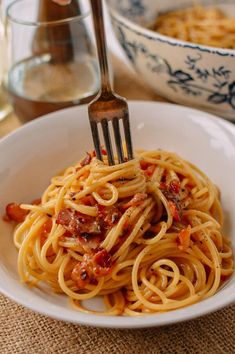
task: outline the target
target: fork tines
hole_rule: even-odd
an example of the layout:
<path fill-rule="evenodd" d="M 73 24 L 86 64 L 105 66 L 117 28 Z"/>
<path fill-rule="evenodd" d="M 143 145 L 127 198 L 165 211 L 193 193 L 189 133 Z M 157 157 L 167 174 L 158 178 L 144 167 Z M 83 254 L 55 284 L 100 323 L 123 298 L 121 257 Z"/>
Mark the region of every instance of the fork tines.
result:
<path fill-rule="evenodd" d="M 112 138 L 110 132 L 110 127 L 109 122 L 112 122 L 113 132 L 115 143 L 116 151 L 119 163 L 122 163 L 127 161 L 133 159 L 133 152 L 130 129 L 129 115 L 128 106 L 125 100 L 115 95 L 108 99 L 105 99 L 101 96 L 90 104 L 88 109 L 91 128 L 96 155 L 98 159 L 103 160 L 102 151 L 102 145 L 100 137 L 98 124 L 100 124 L 102 129 L 103 135 L 104 144 L 107 154 L 108 161 L 109 165 L 114 165 L 115 161 L 113 149 Z M 123 123 L 124 139 L 122 137 L 120 126 L 120 121 L 124 122 Z M 123 141 L 126 146 L 127 156 L 125 156 L 123 145 Z"/>

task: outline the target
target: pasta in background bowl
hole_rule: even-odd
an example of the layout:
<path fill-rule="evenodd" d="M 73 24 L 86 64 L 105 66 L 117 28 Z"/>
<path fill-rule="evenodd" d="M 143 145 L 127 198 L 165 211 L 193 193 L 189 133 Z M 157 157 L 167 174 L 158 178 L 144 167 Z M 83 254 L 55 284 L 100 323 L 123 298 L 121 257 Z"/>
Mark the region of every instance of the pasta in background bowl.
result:
<path fill-rule="evenodd" d="M 235 121 L 235 49 L 220 48 L 215 46 L 208 40 L 208 47 L 202 39 L 204 45 L 185 41 L 183 34 L 185 30 L 184 25 L 179 32 L 182 36 L 178 39 L 151 30 L 159 15 L 176 10 L 181 10 L 196 5 L 193 0 L 163 0 L 140 0 L 136 1 L 128 0 L 118 1 L 108 0 L 112 23 L 117 38 L 129 62 L 140 78 L 144 81 L 157 93 L 173 102 L 202 109 L 228 119 Z M 233 0 L 202 0 L 197 3 L 205 7 L 216 8 L 228 16 L 235 16 L 235 5 Z M 235 24 L 235 19 L 231 21 L 231 27 Z M 171 33 L 164 29 L 165 33 Z M 182 26 L 181 22 L 178 26 Z M 233 31 L 234 37 L 235 27 Z"/>
<path fill-rule="evenodd" d="M 235 207 L 235 198 L 231 191 L 235 170 L 235 147 L 234 143 L 235 129 L 231 124 L 202 112 L 173 105 L 154 103 L 130 102 L 132 130 L 135 149 L 155 150 L 159 148 L 177 153 L 185 159 L 195 164 L 206 173 L 221 190 L 222 204 L 225 216 L 224 232 L 232 242 L 233 251 L 235 244 L 235 220 L 232 215 Z M 0 164 L 1 182 L 0 191 L 1 195 L 0 214 L 4 214 L 6 205 L 12 201 L 19 203 L 23 201 L 29 203 L 40 196 L 47 186 L 51 178 L 68 166 L 72 165 L 84 156 L 84 151 L 88 151 L 92 145 L 87 117 L 87 107 L 77 107 L 72 109 L 56 112 L 26 125 L 0 141 Z M 0 224 L 0 289 L 3 294 L 31 309 L 55 318 L 76 323 L 105 327 L 131 328 L 155 326 L 172 323 L 189 319 L 214 311 L 230 303 L 235 300 L 235 279 L 234 274 L 218 291 L 215 295 L 195 304 L 177 310 L 135 318 L 121 316 L 115 317 L 81 313 L 74 309 L 69 305 L 67 297 L 60 294 L 56 294 L 42 282 L 38 287 L 30 287 L 20 282 L 17 267 L 17 252 L 13 243 L 13 227 L 1 219 Z M 104 310 L 102 299 L 98 297 L 87 301 L 85 305 L 90 309 L 98 311 Z"/>

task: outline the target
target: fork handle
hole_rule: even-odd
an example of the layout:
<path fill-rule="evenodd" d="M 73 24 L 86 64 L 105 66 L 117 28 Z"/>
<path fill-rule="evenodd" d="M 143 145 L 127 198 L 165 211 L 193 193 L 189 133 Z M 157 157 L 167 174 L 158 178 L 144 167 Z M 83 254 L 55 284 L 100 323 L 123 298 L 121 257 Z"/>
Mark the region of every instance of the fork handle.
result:
<path fill-rule="evenodd" d="M 109 68 L 107 50 L 107 45 L 105 31 L 104 23 L 103 8 L 102 0 L 91 0 L 91 6 L 92 10 L 95 33 L 97 48 L 99 64 L 100 68 L 101 80 L 101 89 L 102 93 L 111 93 L 112 91 L 111 85 L 110 83 Z"/>

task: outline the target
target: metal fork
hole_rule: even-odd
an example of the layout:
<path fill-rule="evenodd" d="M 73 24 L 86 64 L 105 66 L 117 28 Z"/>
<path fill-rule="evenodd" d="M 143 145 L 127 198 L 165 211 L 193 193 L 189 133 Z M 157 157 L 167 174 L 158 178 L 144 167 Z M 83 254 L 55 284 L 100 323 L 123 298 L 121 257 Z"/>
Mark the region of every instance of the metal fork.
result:
<path fill-rule="evenodd" d="M 116 148 L 119 163 L 122 163 L 126 161 L 126 157 L 124 155 L 120 126 L 120 121 L 123 122 L 124 133 L 127 150 L 127 159 L 129 160 L 133 159 L 133 152 L 130 129 L 128 104 L 125 99 L 115 94 L 111 86 L 107 53 L 107 48 L 104 23 L 102 0 L 91 0 L 91 3 L 97 48 L 101 77 L 101 87 L 98 96 L 89 105 L 88 110 L 90 123 L 96 155 L 98 159 L 102 160 L 102 151 L 98 127 L 99 122 L 102 128 L 104 141 L 109 165 L 114 165 L 115 163 L 111 138 L 109 124 L 109 122 L 112 122 L 113 129 Z"/>

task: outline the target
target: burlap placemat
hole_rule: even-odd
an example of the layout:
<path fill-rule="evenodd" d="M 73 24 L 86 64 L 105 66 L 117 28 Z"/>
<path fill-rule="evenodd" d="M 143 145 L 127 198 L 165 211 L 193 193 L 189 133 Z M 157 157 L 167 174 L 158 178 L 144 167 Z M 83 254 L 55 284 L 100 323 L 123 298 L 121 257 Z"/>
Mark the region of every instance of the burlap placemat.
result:
<path fill-rule="evenodd" d="M 34 313 L 17 305 L 0 295 L 0 354 L 7 354 L 99 354 L 103 353 L 126 354 L 176 354 L 181 353 L 194 354 L 216 354 L 224 353 L 231 354 L 235 353 L 235 305 L 199 319 L 181 324 L 166 327 L 138 330 L 121 330 L 101 329 L 84 327 L 53 320 Z"/>
<path fill-rule="evenodd" d="M 235 305 L 229 307 L 218 312 L 193 321 L 166 327 L 141 330 L 115 330 L 90 328 L 56 321 L 34 313 L 20 306 L 0 295 L 0 354 L 97 354 L 107 353 L 122 354 L 179 354 L 183 353 L 190 354 L 218 354 L 222 353 L 235 354 Z M 164 100 L 153 93 L 128 70 L 122 62 L 114 61 L 115 87 L 118 92 L 129 99 L 152 100 Z M 8 119 L 0 124 L 0 136 L 4 135 L 18 127 L 20 123 L 16 116 L 12 115 Z"/>

